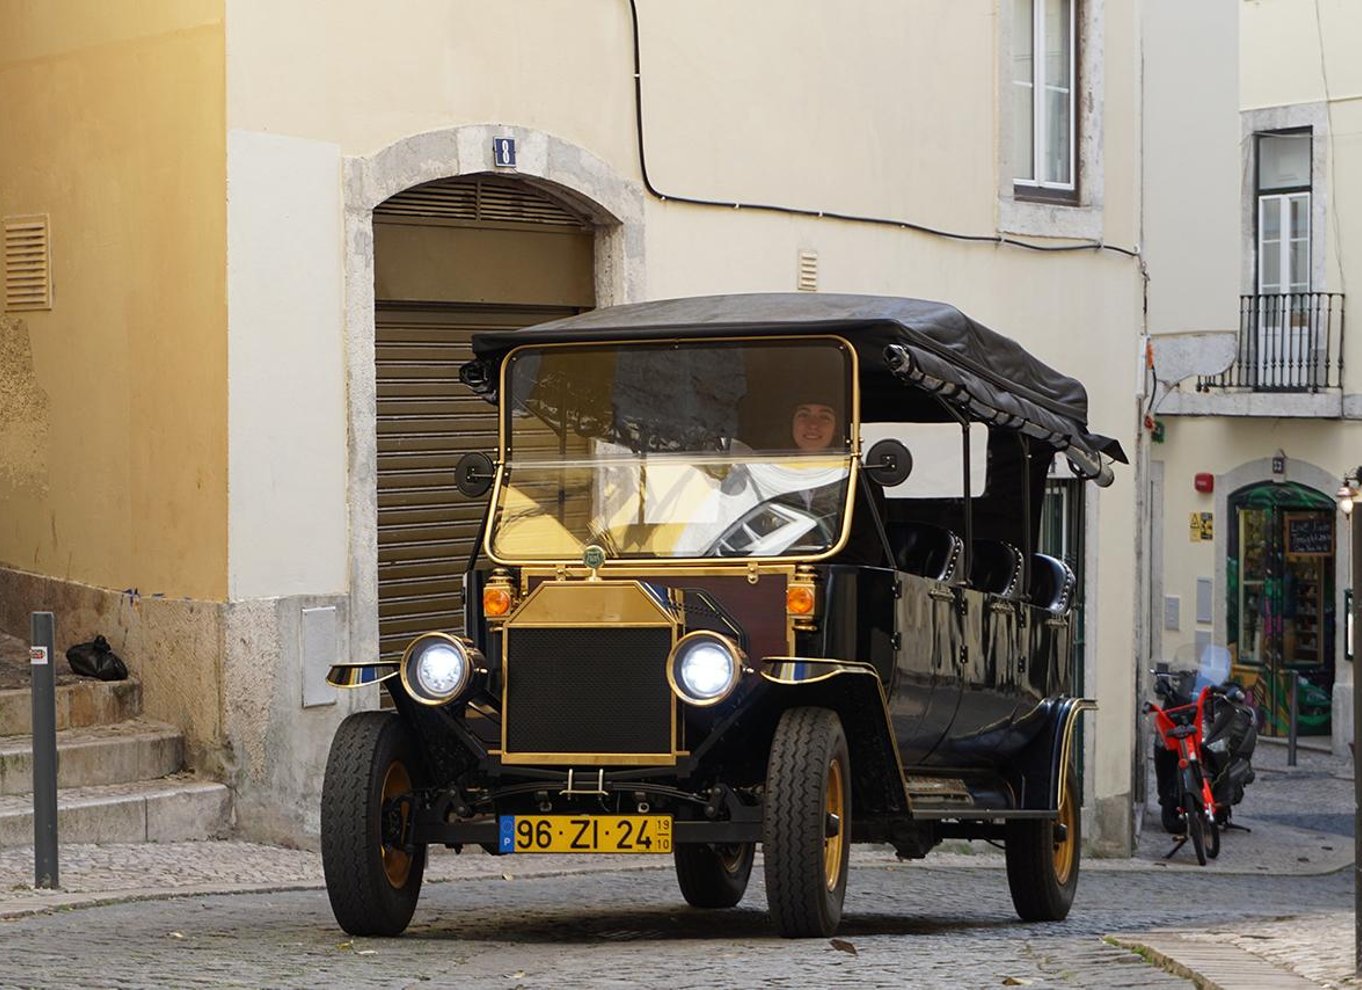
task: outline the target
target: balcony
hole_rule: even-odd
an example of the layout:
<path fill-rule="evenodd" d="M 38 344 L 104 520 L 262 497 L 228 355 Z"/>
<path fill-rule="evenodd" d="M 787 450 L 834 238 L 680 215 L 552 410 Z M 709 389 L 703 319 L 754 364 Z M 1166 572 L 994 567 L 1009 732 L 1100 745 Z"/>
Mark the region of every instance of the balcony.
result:
<path fill-rule="evenodd" d="M 1196 392 L 1228 390 L 1262 393 L 1316 393 L 1342 389 L 1344 328 L 1344 296 L 1340 293 L 1287 293 L 1281 294 L 1241 296 L 1238 338 L 1234 361 L 1224 371 L 1214 375 L 1196 377 Z"/>

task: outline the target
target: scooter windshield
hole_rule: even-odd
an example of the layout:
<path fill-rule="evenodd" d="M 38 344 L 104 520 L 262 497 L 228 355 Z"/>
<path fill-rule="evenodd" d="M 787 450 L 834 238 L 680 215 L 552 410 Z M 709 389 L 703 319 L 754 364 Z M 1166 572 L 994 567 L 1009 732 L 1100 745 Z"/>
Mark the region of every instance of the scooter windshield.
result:
<path fill-rule="evenodd" d="M 611 558 L 682 558 L 817 556 L 837 546 L 846 516 L 851 466 L 851 358 L 839 340 L 806 337 L 800 340 L 712 341 L 525 347 L 513 352 L 505 365 L 503 387 L 503 458 L 489 543 L 494 556 L 507 561 L 577 561 L 587 544 L 599 544 Z"/>

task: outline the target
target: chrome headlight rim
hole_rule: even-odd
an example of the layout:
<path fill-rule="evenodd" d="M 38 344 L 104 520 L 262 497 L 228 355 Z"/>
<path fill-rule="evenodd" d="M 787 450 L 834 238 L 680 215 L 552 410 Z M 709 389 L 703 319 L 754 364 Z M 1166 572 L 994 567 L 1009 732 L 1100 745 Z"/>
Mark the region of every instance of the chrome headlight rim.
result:
<path fill-rule="evenodd" d="M 408 644 L 400 665 L 400 680 L 408 696 L 419 703 L 430 706 L 440 706 L 448 704 L 466 693 L 472 682 L 475 670 L 482 656 L 469 640 L 440 632 L 431 632 L 419 635 Z M 431 692 L 423 686 L 415 668 L 425 650 L 436 643 L 451 647 L 463 660 L 463 673 L 452 691 L 442 694 Z"/>
<path fill-rule="evenodd" d="M 738 685 L 744 669 L 746 657 L 736 641 L 726 635 L 708 630 L 696 630 L 681 637 L 674 645 L 668 657 L 666 672 L 668 683 L 674 695 L 689 705 L 702 708 L 717 705 L 729 698 Z M 680 674 L 681 663 L 698 642 L 712 643 L 719 646 L 729 655 L 731 663 L 728 681 L 717 694 L 707 697 L 698 697 L 687 690 Z"/>

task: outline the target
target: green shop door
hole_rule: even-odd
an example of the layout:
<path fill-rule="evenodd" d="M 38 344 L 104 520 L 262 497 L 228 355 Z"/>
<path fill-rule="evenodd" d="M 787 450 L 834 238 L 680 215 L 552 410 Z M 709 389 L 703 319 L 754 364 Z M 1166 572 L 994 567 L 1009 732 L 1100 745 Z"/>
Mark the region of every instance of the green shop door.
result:
<path fill-rule="evenodd" d="M 1298 730 L 1301 735 L 1330 735 L 1334 670 L 1335 620 L 1335 505 L 1332 498 L 1295 483 L 1265 483 L 1238 490 L 1229 499 L 1232 526 L 1227 537 L 1227 643 L 1234 661 L 1234 675 L 1251 695 L 1258 710 L 1261 729 L 1271 735 L 1287 735 L 1291 678 L 1297 678 Z"/>

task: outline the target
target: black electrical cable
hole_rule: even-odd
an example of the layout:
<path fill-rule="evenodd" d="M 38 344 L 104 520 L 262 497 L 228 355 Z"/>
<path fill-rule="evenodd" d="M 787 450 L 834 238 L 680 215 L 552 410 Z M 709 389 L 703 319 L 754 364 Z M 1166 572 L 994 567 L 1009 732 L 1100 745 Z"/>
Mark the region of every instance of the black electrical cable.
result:
<path fill-rule="evenodd" d="M 943 230 L 905 220 L 761 203 L 730 202 L 664 193 L 653 185 L 648 174 L 645 146 L 642 100 L 642 86 L 639 23 L 636 0 L 629 0 L 633 40 L 636 129 L 640 170 L 645 190 L 660 200 L 702 206 L 753 210 L 898 228 L 953 240 L 1016 247 L 1039 252 L 1108 251 L 1132 258 L 1141 258 L 1138 251 L 1094 241 L 1057 245 L 1040 245 L 999 235 L 967 234 Z"/>

